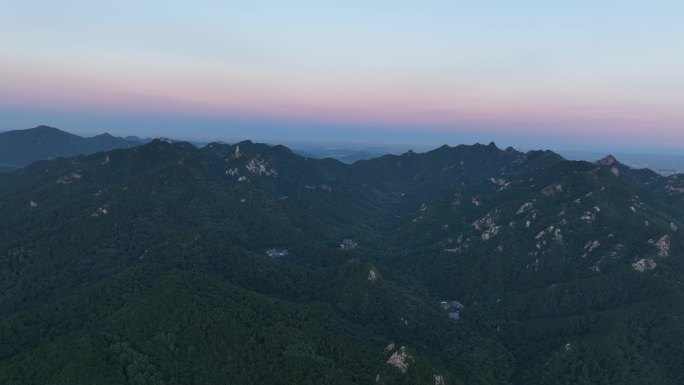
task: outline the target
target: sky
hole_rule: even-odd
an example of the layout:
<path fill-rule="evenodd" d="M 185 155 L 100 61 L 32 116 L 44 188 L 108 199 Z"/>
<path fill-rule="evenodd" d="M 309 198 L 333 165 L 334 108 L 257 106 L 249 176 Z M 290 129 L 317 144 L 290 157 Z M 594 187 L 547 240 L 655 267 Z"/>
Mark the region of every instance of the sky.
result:
<path fill-rule="evenodd" d="M 434 0 L 200 1 L 0 0 L 0 130 L 19 129 L 45 124 L 88 136 L 107 131 L 114 135 L 161 136 L 200 140 L 255 140 L 286 143 L 293 141 L 436 145 L 494 141 L 502 147 L 684 153 L 684 2 L 671 0 L 616 1 L 496 0 L 446 1 Z"/>

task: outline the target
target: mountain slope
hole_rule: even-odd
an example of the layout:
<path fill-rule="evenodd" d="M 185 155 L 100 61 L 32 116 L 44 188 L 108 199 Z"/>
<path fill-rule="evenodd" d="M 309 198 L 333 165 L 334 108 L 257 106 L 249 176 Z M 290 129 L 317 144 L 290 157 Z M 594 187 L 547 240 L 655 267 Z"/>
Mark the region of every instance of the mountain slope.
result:
<path fill-rule="evenodd" d="M 202 148 L 157 140 L 136 148 L 40 162 L 0 178 L 0 248 L 0 340 L 11 341 L 0 348 L 0 382 L 21 384 L 56 383 L 261 383 L 423 383 L 427 384 L 626 383 L 675 384 L 684 381 L 680 372 L 684 289 L 681 283 L 684 251 L 682 193 L 666 188 L 675 178 L 646 183 L 626 169 L 616 174 L 610 165 L 567 161 L 549 151 L 519 152 L 490 145 L 443 147 L 427 153 L 383 157 L 348 165 L 337 161 L 302 158 L 284 147 L 245 142 L 232 145 L 214 143 Z"/>
<path fill-rule="evenodd" d="M 31 129 L 8 131 L 0 134 L 0 171 L 9 171 L 26 166 L 36 161 L 46 159 L 53 159 L 59 157 L 68 157 L 81 154 L 85 155 L 107 150 L 123 148 L 133 148 L 141 143 L 134 142 L 104 134 L 89 138 L 85 138 L 59 130 L 55 128 L 46 126 L 39 126 Z"/>
<path fill-rule="evenodd" d="M 397 249 L 394 255 L 384 257 L 397 268 L 415 277 L 442 297 L 460 299 L 481 321 L 481 325 L 497 332 L 520 364 L 514 381 L 520 383 L 577 383 L 576 370 L 582 370 L 584 380 L 590 383 L 675 383 L 682 380 L 671 359 L 680 350 L 674 342 L 681 338 L 682 288 L 679 278 L 683 274 L 681 219 L 664 205 L 664 198 L 591 164 L 579 162 L 561 162 L 543 172 L 525 173 L 507 178 L 505 183 L 495 178 L 477 189 L 481 194 L 472 197 L 461 189 L 443 197 L 429 196 L 424 203 L 414 205 L 413 215 L 397 220 L 393 243 Z M 655 350 L 636 342 L 635 336 L 661 349 Z M 597 368 L 582 368 L 592 362 L 596 363 Z M 659 322 L 670 319 L 666 326 Z M 618 351 L 609 346 L 620 346 Z"/>

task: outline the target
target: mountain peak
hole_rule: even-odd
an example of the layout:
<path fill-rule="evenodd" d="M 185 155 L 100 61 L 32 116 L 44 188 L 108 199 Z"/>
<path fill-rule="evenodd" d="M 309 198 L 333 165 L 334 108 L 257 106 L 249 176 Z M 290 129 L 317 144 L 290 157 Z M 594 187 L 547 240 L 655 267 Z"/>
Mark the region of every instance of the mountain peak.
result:
<path fill-rule="evenodd" d="M 612 155 L 608 155 L 603 158 L 595 162 L 596 164 L 601 165 L 606 165 L 604 166 L 612 165 L 618 162 L 616 158 Z"/>
<path fill-rule="evenodd" d="M 33 128 L 31 128 L 23 130 L 18 130 L 14 132 L 19 132 L 24 131 L 25 133 L 29 133 L 52 134 L 65 134 L 74 135 L 67 132 L 51 126 L 45 125 L 40 125 Z"/>
<path fill-rule="evenodd" d="M 87 155 L 97 152 L 123 148 L 130 148 L 138 144 L 114 137 L 106 133 L 90 138 L 86 138 L 46 125 L 40 125 L 33 128 L 5 132 L 0 139 L 0 164 L 9 164 L 20 168 L 39 160 L 50 159 L 80 155 Z"/>
<path fill-rule="evenodd" d="M 60 131 L 60 130 L 54 127 L 46 125 L 41 125 L 34 127 L 33 130 L 55 130 Z"/>

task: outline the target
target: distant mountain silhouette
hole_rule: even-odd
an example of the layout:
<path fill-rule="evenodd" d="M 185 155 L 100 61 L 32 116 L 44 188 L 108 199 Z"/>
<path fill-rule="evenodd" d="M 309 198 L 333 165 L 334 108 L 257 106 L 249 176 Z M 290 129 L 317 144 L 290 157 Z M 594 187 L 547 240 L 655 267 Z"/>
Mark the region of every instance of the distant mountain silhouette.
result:
<path fill-rule="evenodd" d="M 137 136 L 131 135 L 127 136 L 124 139 L 128 141 L 137 142 L 144 144 L 151 142 L 154 139 L 152 138 L 141 138 Z"/>
<path fill-rule="evenodd" d="M 143 144 L 137 141 L 132 141 L 110 135 L 106 133 L 92 137 L 86 138 L 63 131 L 53 127 L 41 125 L 32 129 L 8 131 L 0 134 L 0 173 L 24 167 L 36 161 L 61 157 L 69 157 L 77 155 L 87 155 L 106 150 L 131 148 Z"/>

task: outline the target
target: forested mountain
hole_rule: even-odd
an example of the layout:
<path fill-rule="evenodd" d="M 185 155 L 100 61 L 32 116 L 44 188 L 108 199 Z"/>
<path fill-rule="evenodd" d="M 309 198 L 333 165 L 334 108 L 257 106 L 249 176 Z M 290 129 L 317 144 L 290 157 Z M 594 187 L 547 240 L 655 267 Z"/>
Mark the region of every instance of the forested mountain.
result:
<path fill-rule="evenodd" d="M 39 160 L 50 159 L 80 155 L 86 155 L 108 150 L 130 148 L 140 145 L 140 143 L 112 136 L 107 133 L 88 138 L 81 137 L 49 126 L 39 126 L 31 129 L 9 131 L 0 133 L 0 172 L 11 171 L 28 165 Z"/>
<path fill-rule="evenodd" d="M 213 143 L 202 148 L 156 140 L 139 147 L 39 162 L 0 177 L 0 378 L 1 384 L 684 384 L 684 284 L 684 177 L 664 177 L 646 170 L 631 170 L 609 156 L 596 163 L 569 161 L 550 151 L 520 152 L 491 145 L 443 146 L 430 152 L 385 156 L 348 165 L 332 159 L 303 158 L 284 147 L 243 142 L 233 145 Z"/>

